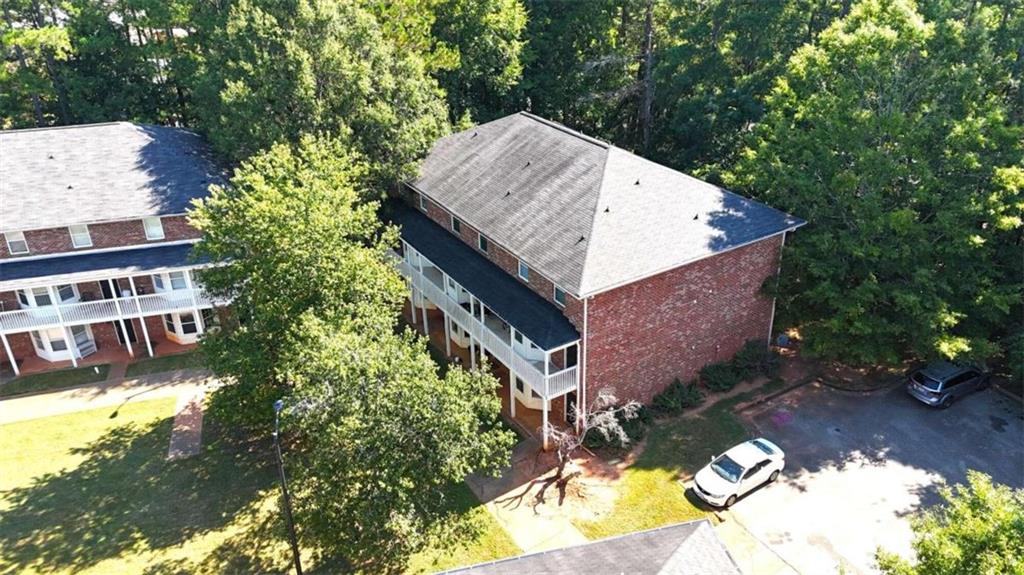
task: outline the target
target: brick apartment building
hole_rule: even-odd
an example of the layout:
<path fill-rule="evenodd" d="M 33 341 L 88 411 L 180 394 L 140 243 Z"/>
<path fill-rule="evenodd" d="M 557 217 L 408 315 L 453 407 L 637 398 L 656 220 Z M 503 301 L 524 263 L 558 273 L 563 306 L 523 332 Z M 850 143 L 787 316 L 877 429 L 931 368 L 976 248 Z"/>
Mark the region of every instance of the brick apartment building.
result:
<path fill-rule="evenodd" d="M 116 358 L 151 356 L 185 350 L 214 322 L 213 303 L 194 285 L 193 271 L 197 266 L 188 255 L 199 234 L 186 220 L 185 212 L 192 199 L 206 196 L 208 185 L 222 181 L 222 173 L 210 159 L 201 137 L 185 130 L 120 122 L 105 124 L 0 132 L 0 314 L 0 336 L 4 349 L 0 359 L 0 372 L 11 375 L 87 363 L 104 363 Z"/>
<path fill-rule="evenodd" d="M 484 353 L 502 382 L 503 409 L 531 432 L 552 418 L 571 418 L 570 404 L 586 405 L 600 389 L 612 390 L 618 399 L 647 402 L 675 378 L 690 379 L 707 363 L 730 358 L 748 339 L 769 340 L 775 303 L 760 292 L 764 281 L 778 272 L 785 234 L 804 224 L 802 220 L 527 113 L 518 113 L 441 139 L 424 161 L 418 179 L 408 183 L 408 202 L 391 205 L 390 219 L 402 227 L 402 272 L 411 282 L 410 304 L 404 312 L 408 321 L 428 333 L 447 353 L 475 366 Z"/>

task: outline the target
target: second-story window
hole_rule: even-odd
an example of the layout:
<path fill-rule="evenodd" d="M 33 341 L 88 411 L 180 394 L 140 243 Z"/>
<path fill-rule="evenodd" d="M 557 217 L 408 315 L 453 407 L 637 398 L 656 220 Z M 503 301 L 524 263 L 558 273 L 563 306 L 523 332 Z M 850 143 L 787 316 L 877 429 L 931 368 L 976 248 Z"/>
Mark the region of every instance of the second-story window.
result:
<path fill-rule="evenodd" d="M 564 308 L 566 304 L 566 292 L 557 286 L 554 286 L 554 291 L 553 298 L 556 303 Z"/>
<path fill-rule="evenodd" d="M 452 215 L 451 220 L 451 228 L 457 235 L 461 234 L 461 230 L 462 224 L 460 220 Z"/>
<path fill-rule="evenodd" d="M 73 225 L 69 227 L 73 248 L 83 248 L 92 246 L 91 236 L 87 225 Z"/>
<path fill-rule="evenodd" d="M 489 243 L 486 237 L 485 238 L 482 234 L 478 236 L 478 246 L 480 250 L 486 253 L 489 251 Z"/>
<path fill-rule="evenodd" d="M 161 218 L 157 217 L 149 217 L 143 218 L 143 222 L 145 233 L 146 240 L 157 240 L 164 239 L 165 235 L 162 225 Z"/>
<path fill-rule="evenodd" d="M 76 300 L 78 296 L 77 291 L 73 285 L 69 284 L 66 284 L 57 286 L 57 290 L 58 296 L 62 303 L 69 301 Z"/>
<path fill-rule="evenodd" d="M 21 255 L 29 253 L 29 249 L 23 232 L 6 232 L 5 236 L 8 248 L 10 254 L 15 255 Z"/>
<path fill-rule="evenodd" d="M 186 289 L 187 285 L 185 277 L 185 272 L 180 271 L 176 272 L 170 272 L 169 277 L 172 290 L 177 290 Z"/>
<path fill-rule="evenodd" d="M 529 281 L 530 269 L 525 263 L 520 260 L 518 263 L 518 274 L 521 279 L 525 281 Z"/>

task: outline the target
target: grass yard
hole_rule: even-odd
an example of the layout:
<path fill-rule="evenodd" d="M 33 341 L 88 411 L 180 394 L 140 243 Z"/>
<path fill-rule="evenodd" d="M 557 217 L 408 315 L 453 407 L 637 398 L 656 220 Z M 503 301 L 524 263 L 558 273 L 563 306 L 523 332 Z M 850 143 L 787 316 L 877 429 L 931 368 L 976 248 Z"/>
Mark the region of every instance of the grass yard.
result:
<path fill-rule="evenodd" d="M 160 357 L 142 359 L 129 364 L 126 370 L 126 377 L 136 377 L 147 374 L 174 371 L 182 369 L 197 368 L 203 367 L 202 360 L 198 352 L 192 351 L 191 352 L 183 353 Z"/>
<path fill-rule="evenodd" d="M 111 366 L 105 365 L 89 366 L 32 374 L 17 377 L 6 383 L 0 385 L 0 397 L 6 397 L 26 393 L 44 392 L 102 381 L 106 379 Z"/>
<path fill-rule="evenodd" d="M 0 425 L 0 575 L 31 573 L 61 574 L 252 573 L 288 573 L 291 559 L 280 521 L 277 478 L 269 444 L 237 441 L 208 422 L 204 429 L 204 451 L 192 458 L 168 463 L 166 457 L 176 399 L 168 398 Z M 517 554 L 519 550 L 463 483 L 459 485 L 454 503 L 472 515 L 480 527 L 480 537 L 464 545 L 422 553 L 413 558 L 409 571 L 435 570 Z M 319 572 L 334 572 L 329 565 L 315 565 L 312 556 L 304 557 L 304 566 Z"/>
<path fill-rule="evenodd" d="M 749 434 L 732 410 L 735 405 L 780 388 L 784 384 L 772 382 L 756 389 L 720 401 L 699 415 L 691 417 L 678 417 L 657 421 L 649 430 L 645 448 L 634 464 L 627 468 L 620 483 L 620 494 L 611 513 L 596 521 L 580 521 L 575 524 L 589 539 L 597 539 L 704 517 L 706 513 L 705 507 L 686 491 L 678 480 L 682 475 L 692 475 L 707 463 L 711 457 L 748 438 Z"/>

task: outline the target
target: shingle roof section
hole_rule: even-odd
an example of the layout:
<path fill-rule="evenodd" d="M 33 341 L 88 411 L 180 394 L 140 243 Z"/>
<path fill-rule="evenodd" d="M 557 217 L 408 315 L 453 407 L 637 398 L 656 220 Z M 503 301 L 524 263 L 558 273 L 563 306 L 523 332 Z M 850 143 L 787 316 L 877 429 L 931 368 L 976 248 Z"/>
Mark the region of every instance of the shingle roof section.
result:
<path fill-rule="evenodd" d="M 91 274 L 117 272 L 128 274 L 146 272 L 195 264 L 207 263 L 206 259 L 193 260 L 191 254 L 193 243 L 148 246 L 118 250 L 68 254 L 54 257 L 23 259 L 19 258 L 0 260 L 0 289 L 13 289 L 17 286 L 29 285 L 38 279 L 50 284 L 75 282 Z"/>
<path fill-rule="evenodd" d="M 713 528 L 707 520 L 698 520 L 596 541 L 586 544 L 525 555 L 467 567 L 448 572 L 469 575 L 501 575 L 583 573 L 591 574 L 614 573 L 626 573 L 638 575 L 740 575 L 739 569 L 714 532 Z"/>
<path fill-rule="evenodd" d="M 0 132 L 0 231 L 14 231 L 56 227 L 102 221 L 184 213 L 192 199 L 207 195 L 209 183 L 223 183 L 223 173 L 213 161 L 202 138 L 184 129 L 118 122 L 113 123 Z"/>
<path fill-rule="evenodd" d="M 412 186 L 515 254 L 529 265 L 574 295 L 587 296 L 803 225 L 802 220 L 535 116 L 520 112 L 441 139 L 426 158 Z"/>

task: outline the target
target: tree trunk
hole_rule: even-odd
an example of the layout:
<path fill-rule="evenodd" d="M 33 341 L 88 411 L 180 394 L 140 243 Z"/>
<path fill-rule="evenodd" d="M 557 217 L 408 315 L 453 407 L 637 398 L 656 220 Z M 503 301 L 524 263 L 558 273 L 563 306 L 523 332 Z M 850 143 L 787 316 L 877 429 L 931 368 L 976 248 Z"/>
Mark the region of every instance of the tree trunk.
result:
<path fill-rule="evenodd" d="M 654 90 L 652 74 L 653 60 L 653 0 L 647 0 L 644 33 L 643 64 L 643 88 L 638 116 L 639 120 L 641 151 L 645 154 L 649 149 L 651 115 L 651 109 L 653 101 Z"/>

